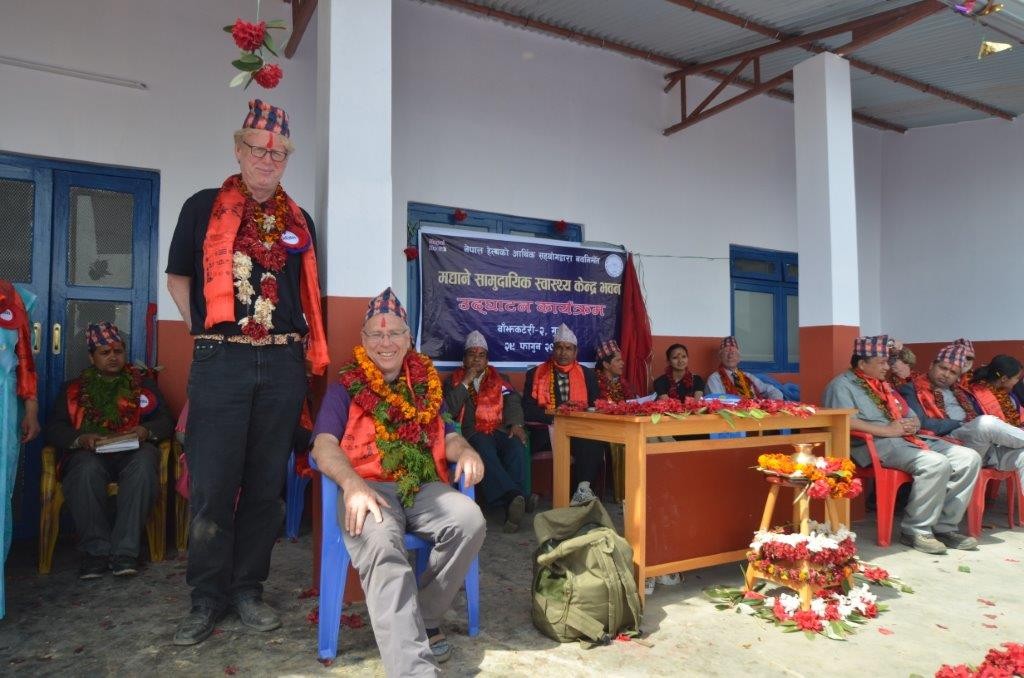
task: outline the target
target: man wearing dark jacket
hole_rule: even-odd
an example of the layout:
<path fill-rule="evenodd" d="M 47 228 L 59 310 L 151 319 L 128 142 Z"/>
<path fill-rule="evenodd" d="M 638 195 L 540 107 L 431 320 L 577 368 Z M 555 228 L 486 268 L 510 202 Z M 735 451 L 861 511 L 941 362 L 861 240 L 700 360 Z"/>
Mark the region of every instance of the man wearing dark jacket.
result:
<path fill-rule="evenodd" d="M 107 321 L 88 326 L 87 337 L 91 367 L 64 385 L 46 426 L 47 442 L 63 451 L 62 485 L 79 539 L 78 547 L 82 555 L 79 577 L 84 580 L 98 578 L 109 568 L 116 577 L 137 573 L 141 533 L 158 492 L 160 454 L 155 443 L 171 436 L 174 422 L 156 386 L 145 371 L 126 364 L 126 347 L 117 327 Z M 102 444 L 107 437 L 133 435 L 137 439 L 127 441 L 136 448 L 117 452 L 104 452 Z M 112 529 L 107 518 L 107 486 L 111 481 L 118 484 L 116 520 Z"/>
<path fill-rule="evenodd" d="M 966 365 L 966 352 L 963 346 L 952 344 L 941 349 L 926 374 L 918 376 L 898 389 L 921 421 L 921 428 L 940 436 L 949 436 L 976 450 L 982 457 L 983 465 L 996 467 L 1000 470 L 1016 470 L 1024 481 L 1024 431 L 990 414 L 978 414 L 979 410 L 971 395 L 957 382 Z"/>
<path fill-rule="evenodd" d="M 576 361 L 578 346 L 577 336 L 563 323 L 555 332 L 552 355 L 550 359 L 527 372 L 524 387 L 523 408 L 526 421 L 553 424 L 553 417 L 547 414 L 546 410 L 556 408 L 566 402 L 586 407 L 592 406 L 599 396 L 599 388 L 595 372 Z M 584 439 L 572 438 L 570 450 L 573 461 L 572 482 L 577 486 L 571 501 L 575 504 L 584 503 L 596 497 L 591 488 L 599 475 L 608 447 L 607 443 Z M 550 437 L 546 428 L 538 427 L 530 431 L 533 451 L 551 449 Z"/>

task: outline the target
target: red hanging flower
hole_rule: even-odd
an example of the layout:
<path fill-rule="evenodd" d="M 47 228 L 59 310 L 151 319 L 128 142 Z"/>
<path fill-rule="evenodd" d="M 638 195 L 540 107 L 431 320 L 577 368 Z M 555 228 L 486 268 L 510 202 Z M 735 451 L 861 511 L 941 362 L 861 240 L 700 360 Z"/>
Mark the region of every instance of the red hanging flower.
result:
<path fill-rule="evenodd" d="M 407 261 L 413 261 L 418 259 L 418 248 L 414 246 L 408 246 L 403 251 Z"/>
<path fill-rule="evenodd" d="M 280 66 L 276 64 L 266 64 L 262 67 L 253 73 L 253 79 L 261 86 L 267 89 L 274 89 L 279 83 L 283 76 L 283 72 Z"/>
<path fill-rule="evenodd" d="M 560 220 L 554 223 L 554 228 L 556 232 L 561 233 L 565 233 L 568 223 L 564 220 Z"/>
<path fill-rule="evenodd" d="M 266 33 L 266 21 L 261 21 L 258 23 L 250 23 L 238 18 L 231 28 L 231 33 L 235 43 L 241 50 L 251 52 L 260 48 L 264 41 Z"/>
<path fill-rule="evenodd" d="M 468 215 L 464 210 L 460 209 L 456 209 L 453 214 L 453 220 L 456 222 L 461 222 L 465 220 L 468 216 Z"/>

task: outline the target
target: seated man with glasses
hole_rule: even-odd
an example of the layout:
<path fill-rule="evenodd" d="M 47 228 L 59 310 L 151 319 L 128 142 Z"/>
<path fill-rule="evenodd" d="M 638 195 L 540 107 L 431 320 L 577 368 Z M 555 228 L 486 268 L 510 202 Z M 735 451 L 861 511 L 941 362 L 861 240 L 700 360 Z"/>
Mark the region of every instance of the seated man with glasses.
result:
<path fill-rule="evenodd" d="M 362 328 L 362 343 L 353 350 L 353 361 L 342 367 L 339 382 L 328 387 L 313 432 L 313 456 L 319 469 L 338 484 L 344 497 L 338 506 L 338 519 L 353 566 L 358 571 L 385 672 L 389 676 L 436 675 L 436 663 L 448 660 L 452 650 L 440 626 L 485 538 L 485 521 L 476 503 L 450 486 L 448 463 L 455 463 L 455 479 L 464 474 L 467 485 L 474 485 L 484 477 L 484 464 L 444 410 L 441 381 L 429 358 L 411 349 L 406 313 L 390 288 L 371 301 Z M 429 563 L 419 582 L 407 559 L 403 541 L 405 531 L 419 535 L 434 543 Z"/>
<path fill-rule="evenodd" d="M 263 583 L 268 577 L 273 547 L 285 516 L 281 495 L 295 430 L 307 390 L 307 371 L 321 375 L 329 362 L 322 319 L 313 220 L 287 194 L 280 183 L 293 149 L 286 112 L 257 99 L 250 102 L 248 115 L 235 135 L 234 155 L 240 170 L 217 188 L 201 190 L 184 203 L 168 252 L 167 287 L 195 341 L 188 390 L 189 409 L 186 455 L 190 475 L 191 509 L 187 580 L 192 589 L 190 613 L 180 622 L 173 641 L 177 646 L 200 643 L 212 633 L 217 618 L 231 605 L 246 626 L 265 632 L 281 626 L 280 617 L 262 600 Z"/>

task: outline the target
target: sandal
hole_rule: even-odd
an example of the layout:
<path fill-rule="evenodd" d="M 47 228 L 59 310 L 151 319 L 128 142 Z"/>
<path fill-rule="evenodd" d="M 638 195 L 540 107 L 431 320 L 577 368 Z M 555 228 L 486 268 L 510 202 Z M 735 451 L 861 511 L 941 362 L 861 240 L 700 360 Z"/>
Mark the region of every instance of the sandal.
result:
<path fill-rule="evenodd" d="M 429 645 L 435 661 L 439 664 L 448 661 L 452 655 L 453 649 L 443 632 L 437 627 L 432 629 L 426 629 Z"/>

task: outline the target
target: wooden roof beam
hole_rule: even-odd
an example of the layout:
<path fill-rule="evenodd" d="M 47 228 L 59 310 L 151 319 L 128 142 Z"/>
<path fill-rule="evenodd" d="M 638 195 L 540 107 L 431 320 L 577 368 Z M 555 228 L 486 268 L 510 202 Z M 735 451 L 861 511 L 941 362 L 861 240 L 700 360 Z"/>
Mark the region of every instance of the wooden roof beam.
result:
<path fill-rule="evenodd" d="M 292 31 L 284 50 L 285 57 L 289 58 L 293 57 L 299 46 L 309 22 L 316 10 L 317 6 L 317 0 L 291 0 L 292 10 Z"/>
<path fill-rule="evenodd" d="M 990 116 L 1010 121 L 1014 119 L 1014 114 L 948 90 L 905 76 L 894 71 L 846 56 L 849 63 L 855 68 L 943 99 L 985 113 Z M 665 0 L 673 4 L 726 22 L 779 41 L 798 36 L 786 33 L 767 25 L 699 3 L 694 0 Z M 828 51 L 827 47 L 814 43 L 800 45 L 800 48 L 817 53 Z"/>
<path fill-rule="evenodd" d="M 648 51 L 641 50 L 619 43 L 599 38 L 542 22 L 537 21 L 504 11 L 478 5 L 467 0 L 432 0 L 437 4 L 445 5 L 521 27 L 556 36 L 572 41 L 634 57 L 662 66 L 674 69 L 680 69 L 691 64 Z M 905 133 L 905 127 L 880 119 L 853 112 L 853 119 L 860 123 L 881 129 Z M 769 96 L 792 102 L 793 98 L 791 93 L 775 88 L 762 91 Z M 756 84 L 743 78 L 735 77 L 731 83 L 734 85 L 752 89 Z M 729 77 L 728 74 L 711 71 L 703 75 L 720 81 Z"/>

